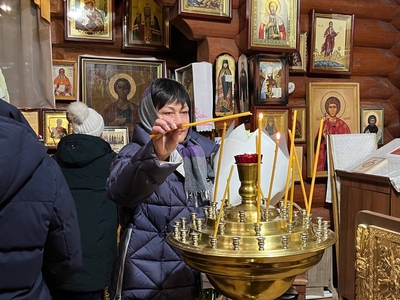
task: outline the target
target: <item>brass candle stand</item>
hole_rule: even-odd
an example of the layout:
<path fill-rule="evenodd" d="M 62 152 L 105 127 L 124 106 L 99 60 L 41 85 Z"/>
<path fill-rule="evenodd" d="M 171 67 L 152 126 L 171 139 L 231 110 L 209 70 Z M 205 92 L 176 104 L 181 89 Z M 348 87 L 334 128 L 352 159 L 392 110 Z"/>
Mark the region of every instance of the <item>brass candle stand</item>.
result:
<path fill-rule="evenodd" d="M 217 225 L 217 211 L 216 204 L 204 208 L 204 217 L 200 218 L 193 212 L 190 220 L 183 219 L 175 224 L 173 232 L 167 236 L 167 242 L 172 246 L 181 250 L 182 255 L 186 263 L 193 268 L 205 273 L 214 287 L 227 297 L 238 300 L 249 299 L 269 300 L 277 298 L 290 288 L 296 276 L 306 271 L 317 264 L 322 257 L 325 249 L 333 245 L 336 240 L 336 234 L 329 229 L 329 222 L 317 217 L 316 225 L 312 223 L 311 216 L 307 216 L 304 210 L 294 212 L 292 222 L 289 222 L 289 207 L 284 207 L 282 200 L 279 208 L 261 206 L 260 222 L 257 224 L 257 185 L 258 179 L 256 163 L 236 163 L 241 184 L 239 191 L 242 201 L 238 206 L 224 205 L 221 221 Z"/>

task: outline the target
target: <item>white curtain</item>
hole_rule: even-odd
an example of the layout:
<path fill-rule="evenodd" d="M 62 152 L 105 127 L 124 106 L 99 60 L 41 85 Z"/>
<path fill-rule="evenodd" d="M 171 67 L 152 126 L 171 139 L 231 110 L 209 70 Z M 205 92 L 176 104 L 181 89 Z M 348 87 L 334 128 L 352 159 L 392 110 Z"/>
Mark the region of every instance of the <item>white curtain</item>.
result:
<path fill-rule="evenodd" d="M 50 23 L 41 17 L 41 12 L 39 7 L 31 0 L 0 0 L 0 64 L 7 86 L 10 99 L 10 103 L 19 108 L 55 108 L 55 102 L 52 87 L 52 56 Z"/>

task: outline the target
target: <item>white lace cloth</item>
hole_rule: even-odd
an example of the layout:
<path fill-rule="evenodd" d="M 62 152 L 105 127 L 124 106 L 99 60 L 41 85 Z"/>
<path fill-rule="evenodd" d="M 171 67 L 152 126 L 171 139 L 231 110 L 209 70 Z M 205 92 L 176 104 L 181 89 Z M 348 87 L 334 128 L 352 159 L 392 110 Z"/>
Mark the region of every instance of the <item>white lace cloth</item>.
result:
<path fill-rule="evenodd" d="M 367 156 L 376 151 L 377 147 L 375 134 L 369 133 L 367 134 L 340 134 L 330 135 L 331 144 L 330 142 L 327 147 L 332 146 L 332 157 L 335 170 L 343 170 L 348 171 L 362 162 L 365 161 Z M 332 184 L 329 163 L 330 165 L 330 160 L 328 158 L 328 175 L 326 197 L 326 202 L 332 203 L 331 184 Z M 338 198 L 340 194 L 340 180 L 336 180 L 336 185 Z"/>
<path fill-rule="evenodd" d="M 392 152 L 400 147 L 400 138 L 397 138 L 372 153 L 366 157 L 362 160 L 365 161 L 373 157 L 385 157 L 388 159 L 388 163 L 384 165 L 372 173 L 373 175 L 386 177 L 389 178 L 390 182 L 397 192 L 400 192 L 400 148 L 399 150 L 399 154 L 392 154 Z M 350 170 L 357 166 L 356 162 L 344 170 L 346 171 Z"/>

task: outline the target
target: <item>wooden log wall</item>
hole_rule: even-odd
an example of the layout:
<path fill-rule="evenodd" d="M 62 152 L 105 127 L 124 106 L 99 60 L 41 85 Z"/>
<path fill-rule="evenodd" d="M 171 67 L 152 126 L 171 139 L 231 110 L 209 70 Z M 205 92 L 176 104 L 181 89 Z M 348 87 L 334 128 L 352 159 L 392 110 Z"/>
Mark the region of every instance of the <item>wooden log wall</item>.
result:
<path fill-rule="evenodd" d="M 360 108 L 379 107 L 384 108 L 385 123 L 384 142 L 387 143 L 400 136 L 399 116 L 400 102 L 400 67 L 399 63 L 400 53 L 400 0 L 335 0 L 300 0 L 300 31 L 309 31 L 309 10 L 314 9 L 324 11 L 329 11 L 355 15 L 354 36 L 353 69 L 351 76 L 339 78 L 332 78 L 301 75 L 290 76 L 290 80 L 296 84 L 296 90 L 289 98 L 289 106 L 306 106 L 306 83 L 313 81 L 344 81 L 358 82 L 360 86 Z M 52 33 L 53 59 L 77 60 L 78 55 L 85 54 L 125 57 L 153 56 L 166 59 L 168 66 L 172 69 L 196 61 L 207 61 L 213 63 L 216 57 L 221 53 L 229 53 L 237 59 L 241 53 L 250 54 L 247 50 L 247 41 L 246 0 L 233 0 L 233 16 L 231 22 L 209 21 L 183 18 L 177 14 L 176 0 L 158 0 L 164 5 L 170 7 L 170 22 L 173 26 L 171 49 L 170 53 L 166 55 L 161 53 L 122 53 L 122 1 L 115 1 L 116 38 L 113 44 L 104 44 L 64 41 L 64 9 L 62 0 L 51 0 L 52 18 Z M 314 193 L 313 206 L 324 206 L 326 187 L 326 179 L 318 179 Z M 297 189 L 295 198 L 302 199 L 301 190 Z M 310 183 L 306 179 L 306 189 L 308 194 Z"/>

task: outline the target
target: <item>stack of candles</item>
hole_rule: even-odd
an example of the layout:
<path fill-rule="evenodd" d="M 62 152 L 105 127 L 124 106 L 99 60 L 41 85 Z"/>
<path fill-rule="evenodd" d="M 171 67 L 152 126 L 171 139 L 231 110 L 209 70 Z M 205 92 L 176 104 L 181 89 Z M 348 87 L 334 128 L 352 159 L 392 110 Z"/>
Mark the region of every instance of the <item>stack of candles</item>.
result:
<path fill-rule="evenodd" d="M 312 179 L 309 197 L 308 201 L 307 216 L 309 216 L 311 212 L 311 207 L 313 198 L 313 194 L 315 185 L 315 181 L 317 169 L 318 160 L 319 152 L 320 147 L 317 147 L 316 153 L 315 153 L 313 169 Z M 322 117 L 320 120 L 318 136 L 317 143 L 317 145 L 320 145 L 323 131 L 323 126 L 324 120 Z"/>
<path fill-rule="evenodd" d="M 291 178 L 291 185 L 289 213 L 289 222 L 292 222 L 293 215 L 294 189 L 294 176 L 295 168 L 296 166 L 300 176 L 300 180 L 307 214 L 308 217 L 311 212 L 311 207 L 315 183 L 317 164 L 319 152 L 319 148 L 317 148 L 314 161 L 312 179 L 309 197 L 307 198 L 301 173 L 300 163 L 294 145 L 294 140 L 295 126 L 297 119 L 297 110 L 294 111 L 292 129 L 288 130 L 290 139 L 290 149 L 288 163 L 288 169 L 285 188 L 284 207 L 287 207 L 287 201 L 289 192 L 289 182 Z M 235 156 L 236 163 L 249 163 L 254 162 L 255 156 L 257 157 L 258 170 L 257 195 L 257 224 L 260 224 L 261 212 L 261 205 L 263 196 L 261 186 L 262 135 L 262 124 L 263 114 L 259 114 L 258 123 L 258 135 L 256 139 L 256 154 L 246 154 Z M 278 133 L 275 145 L 274 157 L 266 207 L 268 209 L 270 204 L 278 153 L 280 140 L 280 133 Z M 226 127 L 226 123 L 224 123 L 221 139 L 221 144 L 216 175 L 216 179 L 213 198 L 213 204 L 216 205 L 216 199 L 219 175 L 221 167 L 221 163 L 224 145 Z M 229 199 L 229 183 L 232 175 L 233 167 L 232 165 L 230 171 L 227 181 L 227 184 L 222 201 L 221 200 L 220 212 L 217 218 L 216 229 L 218 227 L 225 202 L 226 194 Z M 323 130 L 323 120 L 321 118 L 318 135 L 318 144 L 320 144 Z M 241 114 L 221 118 L 220 120 L 237 117 Z M 188 124 L 185 127 L 197 125 L 198 122 Z M 207 122 L 214 121 L 218 119 L 212 119 Z M 243 115 L 248 115 L 251 113 L 243 113 Z M 205 123 L 206 121 L 200 121 L 200 123 Z M 158 135 L 153 135 L 152 139 Z M 216 235 L 216 230 L 214 233 L 214 238 Z"/>
<path fill-rule="evenodd" d="M 297 119 L 297 110 L 295 110 L 293 116 L 293 121 L 292 130 L 289 130 L 289 135 L 291 144 L 290 148 L 288 164 L 288 169 L 285 188 L 284 207 L 287 207 L 287 203 L 290 177 L 292 179 L 291 182 L 290 203 L 289 208 L 289 222 L 292 222 L 293 217 L 294 185 L 294 180 L 295 168 L 296 166 L 300 176 L 300 181 L 304 200 L 304 204 L 307 212 L 307 216 L 310 216 L 314 189 L 315 185 L 316 172 L 319 152 L 319 147 L 317 149 L 315 155 L 311 185 L 308 200 L 307 198 L 301 173 L 300 164 L 294 145 L 294 139 L 295 127 Z M 319 145 L 321 140 L 323 129 L 323 119 L 321 119 L 319 128 L 318 137 L 318 145 Z"/>
<path fill-rule="evenodd" d="M 280 137 L 280 133 L 278 132 L 276 136 L 277 138 L 275 144 L 274 161 L 273 159 L 272 171 L 269 188 L 268 195 L 266 208 L 269 209 L 270 204 L 271 200 L 271 196 L 272 192 L 276 166 L 277 161 L 277 157 L 279 149 Z"/>
<path fill-rule="evenodd" d="M 226 201 L 226 197 L 229 192 L 229 186 L 233 171 L 234 165 L 232 165 L 230 169 L 229 175 L 227 179 L 227 184 L 224 193 L 221 203 L 214 230 L 213 236 L 214 238 L 216 237 L 219 226 L 224 208 L 224 206 Z M 228 204 L 230 201 L 230 199 L 229 201 L 228 199 Z M 228 198 L 229 199 L 229 195 Z"/>
<path fill-rule="evenodd" d="M 224 150 L 225 136 L 226 129 L 227 125 L 224 121 L 223 128 L 221 139 L 221 145 L 220 145 L 218 161 L 216 176 L 215 181 L 213 199 L 213 205 L 215 205 L 217 200 L 217 194 L 219 181 L 221 165 L 223 150 Z"/>
<path fill-rule="evenodd" d="M 258 157 L 258 182 L 257 213 L 257 224 L 261 223 L 260 222 L 261 212 L 261 204 L 263 196 L 262 192 L 261 183 L 261 170 L 262 148 L 262 134 L 263 136 L 262 128 L 262 124 L 263 114 L 260 112 L 258 120 L 258 137 L 257 141 L 256 146 Z M 270 205 L 273 186 L 276 166 L 279 149 L 280 138 L 280 134 L 278 131 L 277 138 L 275 144 L 274 156 L 272 168 L 271 173 L 272 171 L 270 182 L 266 207 L 268 209 Z"/>

